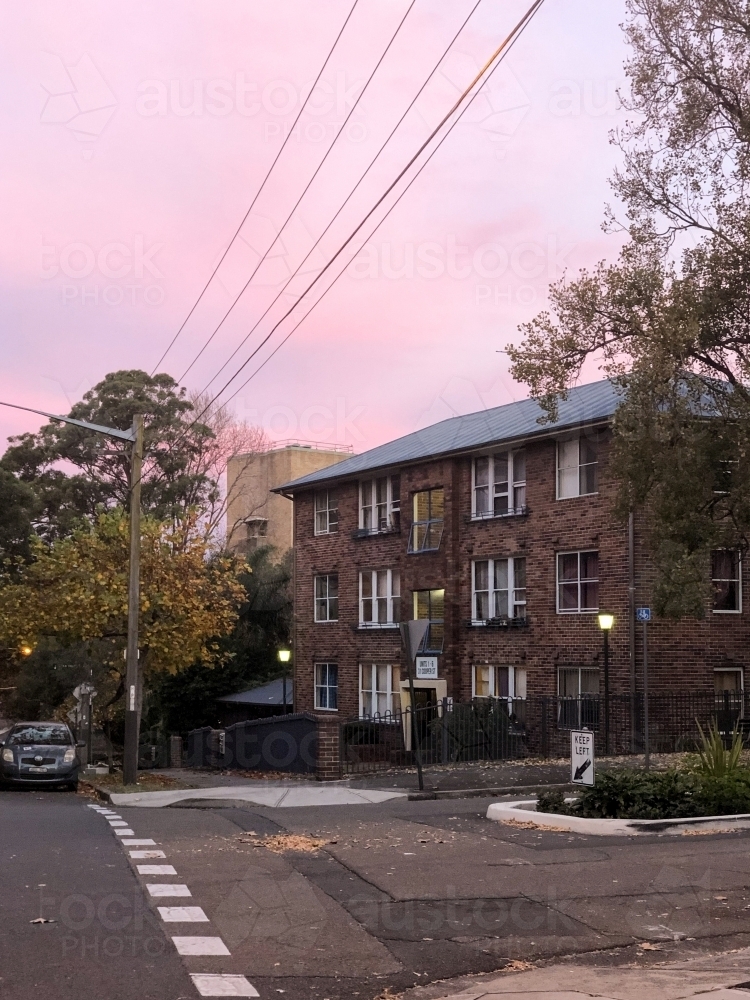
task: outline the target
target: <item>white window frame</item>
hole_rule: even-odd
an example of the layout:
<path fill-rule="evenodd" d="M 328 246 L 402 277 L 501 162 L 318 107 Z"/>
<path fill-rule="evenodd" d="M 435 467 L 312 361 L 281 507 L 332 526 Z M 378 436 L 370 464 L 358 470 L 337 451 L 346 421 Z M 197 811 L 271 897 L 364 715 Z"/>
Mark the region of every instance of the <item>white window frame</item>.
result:
<path fill-rule="evenodd" d="M 519 557 L 505 557 L 501 559 L 476 559 L 472 561 L 472 596 L 471 619 L 473 625 L 486 625 L 487 621 L 500 617 L 506 617 L 510 620 L 522 620 L 526 618 L 527 593 L 527 586 L 519 589 L 516 585 L 516 563 L 522 559 L 526 564 L 526 556 Z M 491 613 L 495 608 L 495 595 L 502 591 L 494 589 L 495 571 L 495 563 L 506 562 L 508 570 L 507 606 L 503 615 L 490 614 L 487 619 L 478 617 L 477 612 L 477 594 L 482 593 L 488 593 L 488 608 Z M 477 563 L 488 563 L 488 590 L 478 591 L 476 585 Z M 519 600 L 516 595 L 521 589 L 523 593 L 523 599 Z M 523 608 L 523 613 L 515 614 L 517 608 Z"/>
<path fill-rule="evenodd" d="M 599 668 L 593 667 L 584 667 L 566 666 L 557 668 L 557 697 L 558 701 L 557 716 L 557 728 L 566 731 L 579 729 L 583 727 L 592 728 L 598 731 L 601 726 L 603 713 L 602 704 L 603 694 L 602 689 L 603 675 Z M 577 695 L 562 695 L 560 691 L 561 674 L 563 670 L 569 672 L 578 671 Z M 582 693 L 582 672 L 588 672 L 597 675 L 598 689 L 596 694 Z M 575 712 L 571 709 L 575 705 Z"/>
<path fill-rule="evenodd" d="M 559 552 L 555 553 L 556 573 L 556 599 L 557 613 L 561 615 L 584 614 L 596 614 L 600 608 L 600 596 L 599 589 L 601 585 L 600 560 L 600 553 L 598 549 L 579 550 Z M 578 559 L 578 572 L 576 580 L 561 581 L 560 576 L 561 557 L 576 555 Z M 560 596 L 562 584 L 571 585 L 574 581 L 577 585 L 578 593 L 578 603 L 576 609 L 561 608 Z M 597 582 L 597 608 L 582 608 L 581 603 L 581 590 L 583 582 Z M 597 553 L 597 578 L 588 577 L 582 580 L 581 573 L 581 555 Z"/>
<path fill-rule="evenodd" d="M 744 695 L 745 686 L 744 679 L 744 674 L 745 672 L 743 667 L 739 666 L 740 667 L 722 667 L 714 668 L 714 678 L 718 674 L 734 673 L 740 675 L 740 686 L 738 690 Z M 715 690 L 715 694 L 717 695 L 720 693 Z"/>
<path fill-rule="evenodd" d="M 737 586 L 737 599 L 738 607 L 733 609 L 723 609 L 712 607 L 712 613 L 720 615 L 737 615 L 742 614 L 743 603 L 742 580 L 742 553 L 738 550 L 732 549 L 720 550 L 712 550 L 711 555 L 712 563 L 714 551 L 730 551 L 735 553 L 737 557 L 737 576 L 736 580 L 724 580 L 724 578 L 714 577 L 713 572 L 713 564 L 711 567 L 712 601 L 713 605 L 713 586 L 715 582 L 736 582 Z"/>
<path fill-rule="evenodd" d="M 396 531 L 400 528 L 400 475 L 395 474 L 359 481 L 359 531 L 374 535 Z M 384 501 L 377 503 L 377 483 L 382 480 L 386 480 L 386 497 Z M 385 507 L 385 524 L 381 524 L 378 518 L 378 511 L 379 507 Z M 399 481 L 399 493 L 394 497 L 394 479 Z M 365 488 L 369 489 L 370 503 L 365 505 Z M 365 524 L 366 518 L 366 511 L 370 511 L 370 517 L 371 523 L 369 527 Z"/>
<path fill-rule="evenodd" d="M 364 629 L 370 629 L 397 628 L 400 614 L 400 574 L 398 570 L 385 569 L 361 570 L 359 576 L 359 628 Z M 371 595 L 368 599 L 364 595 L 364 579 L 370 577 L 371 587 Z M 365 601 L 371 602 L 372 620 L 367 621 L 365 617 Z M 377 590 L 379 580 L 384 580 L 386 585 L 386 594 L 378 595 Z M 379 611 L 384 605 L 385 611 L 385 621 L 379 621 Z"/>
<path fill-rule="evenodd" d="M 385 719 L 388 715 L 395 716 L 400 712 L 400 665 L 391 663 L 359 663 L 359 718 L 364 719 Z M 364 698 L 364 687 L 363 683 L 366 673 L 369 673 L 371 685 L 369 689 L 371 698 L 376 699 L 378 695 L 384 695 L 390 708 L 386 710 L 386 716 L 379 713 L 365 715 Z M 377 688 L 377 667 L 385 667 L 387 671 L 386 678 L 386 691 Z M 394 686 L 394 671 L 398 671 L 399 677 L 398 681 Z"/>
<path fill-rule="evenodd" d="M 328 490 L 315 491 L 314 498 L 314 534 L 317 536 L 338 533 L 339 523 L 339 515 L 338 496 L 336 491 Z M 318 514 L 325 515 L 325 528 L 320 528 L 318 521 Z M 325 506 L 319 506 L 319 499 L 325 499 Z M 331 516 L 335 511 L 335 522 Z M 335 523 L 335 527 L 331 526 Z"/>
<path fill-rule="evenodd" d="M 527 669 L 509 664 L 486 664 L 474 663 L 472 667 L 472 699 L 489 697 L 510 702 L 527 699 Z M 477 695 L 477 671 L 489 669 L 489 695 Z M 508 695 L 498 694 L 498 674 L 499 670 L 508 670 Z"/>
<path fill-rule="evenodd" d="M 580 436 L 558 440 L 556 450 L 556 494 L 557 500 L 563 500 L 586 496 L 593 496 L 599 494 L 599 442 L 595 439 L 590 439 Z M 591 466 L 596 466 L 596 490 L 590 491 L 582 491 L 582 470 Z M 568 469 L 577 469 L 577 491 L 572 493 L 564 492 L 562 488 L 563 478 L 563 472 Z M 563 450 L 568 446 L 573 444 L 577 445 L 577 464 L 563 467 L 561 463 Z M 596 462 L 581 463 L 581 444 L 583 440 L 593 445 L 597 454 Z"/>
<path fill-rule="evenodd" d="M 316 623 L 338 622 L 339 580 L 338 573 L 330 573 L 328 574 L 315 574 L 314 579 L 313 593 L 314 601 L 314 619 Z M 326 580 L 326 592 L 324 596 L 318 597 L 318 581 Z M 324 601 L 326 609 L 326 617 L 318 617 L 319 601 Z M 334 577 L 336 581 L 336 591 L 335 595 L 331 595 L 330 590 L 330 581 Z M 331 609 L 331 602 L 336 600 L 336 617 L 332 617 L 330 613 Z"/>
<path fill-rule="evenodd" d="M 505 517 L 512 517 L 524 512 L 526 508 L 526 449 L 519 448 L 475 457 L 472 462 L 472 519 L 483 520 Z M 495 470 L 495 459 L 503 455 L 507 456 L 508 468 L 508 493 L 496 493 Z M 477 461 L 488 460 L 488 484 L 482 488 L 477 485 L 476 469 Z M 489 510 L 485 512 L 477 510 L 477 490 L 487 488 Z M 498 514 L 494 512 L 496 498 L 507 496 L 508 504 L 506 512 Z M 516 459 L 521 453 L 524 457 L 524 479 L 516 479 Z M 517 494 L 519 490 L 523 490 L 523 504 L 516 503 L 519 498 Z"/>
<path fill-rule="evenodd" d="M 338 712 L 338 662 L 326 661 L 314 663 L 314 702 L 316 711 Z M 320 693 L 326 691 L 326 701 L 330 701 L 330 692 L 334 690 L 335 694 L 336 706 L 321 705 Z M 327 676 L 325 685 L 319 682 L 319 670 L 325 667 Z M 331 685 L 328 673 L 331 667 L 335 668 L 336 674 L 336 683 Z"/>

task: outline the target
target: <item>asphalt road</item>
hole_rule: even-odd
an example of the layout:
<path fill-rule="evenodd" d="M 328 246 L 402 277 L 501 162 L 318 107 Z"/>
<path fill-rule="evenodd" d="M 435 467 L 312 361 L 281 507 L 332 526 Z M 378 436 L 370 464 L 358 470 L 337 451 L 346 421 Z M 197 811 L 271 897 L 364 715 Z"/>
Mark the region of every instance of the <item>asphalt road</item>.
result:
<path fill-rule="evenodd" d="M 274 809 L 222 803 L 161 809 L 119 808 L 115 818 L 93 811 L 84 797 L 52 792 L 0 793 L 0 996 L 14 1000 L 83 998 L 176 1000 L 201 995 L 189 974 L 245 978 L 264 1000 L 374 1000 L 420 986 L 449 993 L 438 981 L 502 970 L 511 963 L 548 963 L 568 958 L 607 965 L 641 966 L 750 945 L 750 834 L 681 837 L 599 838 L 499 825 L 483 818 L 489 800 L 390 801 L 379 805 Z M 171 865 L 170 874 L 141 871 L 111 824 L 122 824 L 165 856 L 154 863 Z M 172 937 L 203 936 L 221 944 L 222 955 L 178 955 Z M 179 898 L 153 898 L 158 883 Z M 41 915 L 55 923 L 30 923 Z M 169 920 L 156 909 L 168 905 Z"/>
<path fill-rule="evenodd" d="M 0 791 L 0 996 L 5 1000 L 152 1000 L 194 999 L 196 992 L 182 962 L 166 938 L 158 917 L 149 907 L 126 854 L 102 818 L 86 807 L 87 798 L 64 791 Z M 41 917 L 49 923 L 31 923 Z"/>

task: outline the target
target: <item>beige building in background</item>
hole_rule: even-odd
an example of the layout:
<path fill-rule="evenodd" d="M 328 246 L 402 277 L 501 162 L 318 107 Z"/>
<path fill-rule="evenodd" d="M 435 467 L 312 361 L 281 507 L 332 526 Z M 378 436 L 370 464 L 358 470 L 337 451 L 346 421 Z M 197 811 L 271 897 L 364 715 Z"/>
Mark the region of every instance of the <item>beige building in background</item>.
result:
<path fill-rule="evenodd" d="M 250 455 L 237 455 L 230 459 L 227 468 L 227 536 L 229 548 L 239 554 L 247 554 L 260 545 L 273 545 L 280 556 L 293 545 L 293 505 L 289 499 L 269 492 L 273 488 L 339 462 L 353 455 L 350 448 L 313 443 L 285 442 L 266 452 Z"/>

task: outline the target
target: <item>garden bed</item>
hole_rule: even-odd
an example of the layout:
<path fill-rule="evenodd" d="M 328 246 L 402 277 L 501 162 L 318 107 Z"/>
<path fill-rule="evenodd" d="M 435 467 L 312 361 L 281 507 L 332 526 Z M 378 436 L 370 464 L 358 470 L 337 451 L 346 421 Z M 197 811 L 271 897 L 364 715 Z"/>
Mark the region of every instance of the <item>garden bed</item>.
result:
<path fill-rule="evenodd" d="M 683 817 L 670 819 L 594 818 L 562 813 L 536 812 L 536 799 L 492 804 L 487 809 L 487 818 L 494 821 L 562 832 L 570 832 L 602 836 L 628 836 L 648 834 L 700 834 L 721 833 L 750 828 L 750 813 L 730 815 Z"/>

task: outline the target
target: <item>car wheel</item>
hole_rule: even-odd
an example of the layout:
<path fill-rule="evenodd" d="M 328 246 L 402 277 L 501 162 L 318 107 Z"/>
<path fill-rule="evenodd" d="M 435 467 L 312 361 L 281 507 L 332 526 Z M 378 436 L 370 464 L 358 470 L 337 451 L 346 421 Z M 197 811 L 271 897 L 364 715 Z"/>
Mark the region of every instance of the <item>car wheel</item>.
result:
<path fill-rule="evenodd" d="M 78 780 L 66 783 L 66 787 L 69 791 L 76 792 L 78 791 Z"/>

